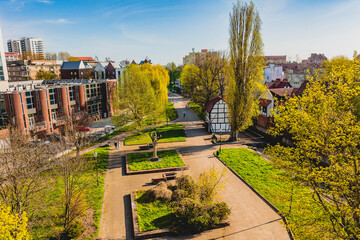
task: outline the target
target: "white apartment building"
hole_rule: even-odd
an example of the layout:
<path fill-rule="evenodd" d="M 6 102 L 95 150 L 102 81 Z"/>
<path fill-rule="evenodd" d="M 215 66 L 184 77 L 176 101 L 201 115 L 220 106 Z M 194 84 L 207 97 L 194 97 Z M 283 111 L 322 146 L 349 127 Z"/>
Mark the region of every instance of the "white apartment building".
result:
<path fill-rule="evenodd" d="M 28 38 L 24 37 L 17 40 L 11 40 L 11 39 L 7 41 L 8 51 L 11 52 L 16 52 L 20 54 L 22 54 L 25 52 L 32 53 L 30 54 L 42 55 L 44 54 L 43 43 L 43 42 L 42 38 Z"/>
<path fill-rule="evenodd" d="M 275 64 L 271 64 L 265 69 L 264 70 L 264 78 L 265 82 L 269 82 L 274 81 L 277 79 L 280 79 L 282 81 L 284 79 L 284 75 L 282 66 L 276 66 Z"/>
<path fill-rule="evenodd" d="M 0 30 L 0 91 L 4 91 L 8 90 L 9 86 L 8 81 L 8 74 L 6 62 L 5 57 L 5 53 L 4 48 L 1 31 L 1 27 Z M 1 101 L 1 96 L 0 98 L 0 103 Z"/>
<path fill-rule="evenodd" d="M 13 52 L 15 53 L 22 54 L 21 43 L 20 45 L 20 40 L 11 40 L 11 39 L 7 41 L 7 45 L 8 49 L 9 52 Z"/>

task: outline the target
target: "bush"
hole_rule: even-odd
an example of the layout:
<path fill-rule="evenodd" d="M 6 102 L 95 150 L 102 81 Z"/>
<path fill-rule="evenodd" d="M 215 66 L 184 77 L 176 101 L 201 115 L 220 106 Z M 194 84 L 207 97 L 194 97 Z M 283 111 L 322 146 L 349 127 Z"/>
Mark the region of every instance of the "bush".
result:
<path fill-rule="evenodd" d="M 170 201 L 172 197 L 172 191 L 170 190 L 165 182 L 159 182 L 155 187 L 151 188 L 148 192 L 148 198 L 154 201 L 155 200 L 159 200 Z"/>
<path fill-rule="evenodd" d="M 175 204 L 175 207 L 173 217 L 173 227 L 176 232 L 185 233 L 196 233 L 210 229 L 215 227 L 219 225 L 222 221 L 227 219 L 228 215 L 230 214 L 230 210 L 228 206 L 225 202 L 217 203 L 213 203 L 205 204 L 189 198 L 185 198 Z"/>
<path fill-rule="evenodd" d="M 197 194 L 198 190 L 197 184 L 193 178 L 191 176 L 187 175 L 183 175 L 176 179 L 176 184 L 178 188 L 184 192 L 184 197 L 191 198 L 195 198 Z"/>
<path fill-rule="evenodd" d="M 78 220 L 71 223 L 69 228 L 66 232 L 65 235 L 66 235 L 65 239 L 73 239 L 79 237 L 85 230 L 85 229 L 82 223 Z"/>
<path fill-rule="evenodd" d="M 185 197 L 185 191 L 184 191 L 180 189 L 173 191 L 173 192 L 171 197 L 172 201 L 179 201 L 183 198 Z"/>

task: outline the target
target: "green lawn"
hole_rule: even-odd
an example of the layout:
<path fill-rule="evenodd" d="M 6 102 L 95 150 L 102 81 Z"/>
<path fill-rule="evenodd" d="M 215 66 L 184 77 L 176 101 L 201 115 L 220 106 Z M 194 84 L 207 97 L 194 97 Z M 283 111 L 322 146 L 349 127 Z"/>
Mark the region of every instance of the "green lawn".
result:
<path fill-rule="evenodd" d="M 165 121 L 172 121 L 178 118 L 178 114 L 175 108 L 174 107 L 173 103 L 169 101 L 167 104 L 166 109 L 166 116 L 167 114 Z"/>
<path fill-rule="evenodd" d="M 226 164 L 243 178 L 253 187 L 269 201 L 279 209 L 289 220 L 290 226 L 297 239 L 327 239 L 329 232 L 323 229 L 328 229 L 331 224 L 326 217 L 321 207 L 314 202 L 312 198 L 312 192 L 304 186 L 295 183 L 281 171 L 277 169 L 271 164 L 253 152 L 247 149 L 223 149 L 219 156 Z M 292 191 L 293 192 L 292 207 L 291 212 L 289 214 Z"/>
<path fill-rule="evenodd" d="M 34 216 L 37 220 L 34 224 L 31 234 L 33 239 L 56 239 L 54 233 L 62 228 L 61 221 L 61 217 L 63 213 L 63 206 L 61 202 L 63 195 L 64 187 L 62 179 L 55 174 L 53 170 L 43 175 L 44 184 L 46 191 L 40 193 L 41 204 L 45 207 Z M 99 186 L 97 186 L 96 177 L 96 171 L 92 168 L 80 177 L 85 181 L 90 180 L 90 190 L 86 192 L 85 198 L 88 205 L 93 212 L 93 222 L 90 224 L 94 227 L 91 238 L 97 236 L 100 221 L 105 179 L 104 178 L 105 170 L 107 169 L 109 152 L 109 147 L 100 147 L 83 155 L 89 159 L 89 161 L 93 161 L 93 154 L 94 150 L 98 153 L 97 157 L 99 170 Z"/>
<path fill-rule="evenodd" d="M 135 193 L 136 209 L 138 216 L 139 227 L 139 231 L 141 232 L 160 229 L 169 228 L 171 223 L 171 218 L 172 208 L 170 203 L 167 203 L 161 200 L 149 201 L 146 196 L 146 191 L 137 191 Z"/>
<path fill-rule="evenodd" d="M 163 136 L 157 141 L 160 142 L 173 142 L 186 141 L 185 132 L 182 124 L 170 124 L 168 125 L 164 125 L 157 128 L 160 133 Z M 128 136 L 125 140 L 125 145 L 133 145 L 151 143 L 151 139 L 149 135 L 150 132 L 154 131 L 154 128 L 150 129 L 144 130 L 137 134 L 135 134 Z"/>
<path fill-rule="evenodd" d="M 185 166 L 184 162 L 183 162 L 178 154 L 175 150 L 168 150 L 164 151 L 158 151 L 158 155 L 161 159 L 161 161 L 157 162 L 152 162 L 149 160 L 152 156 L 153 152 L 146 152 L 132 153 L 128 154 L 129 169 L 132 171 L 147 170 L 152 169 L 165 168 L 174 167 Z"/>

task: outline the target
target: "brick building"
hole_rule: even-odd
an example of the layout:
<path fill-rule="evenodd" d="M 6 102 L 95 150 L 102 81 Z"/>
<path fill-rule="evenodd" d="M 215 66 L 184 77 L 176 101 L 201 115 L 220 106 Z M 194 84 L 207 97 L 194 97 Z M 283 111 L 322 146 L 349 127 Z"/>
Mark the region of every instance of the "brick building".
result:
<path fill-rule="evenodd" d="M 9 87 L 8 91 L 0 93 L 0 128 L 6 128 L 8 124 L 13 124 L 23 130 L 25 134 L 33 136 L 42 136 L 60 131 L 67 120 L 85 115 L 94 119 L 98 119 L 112 116 L 112 91 L 116 86 L 116 80 L 110 80 L 94 81 L 92 80 L 46 80 L 42 81 L 28 81 L 9 83 Z"/>

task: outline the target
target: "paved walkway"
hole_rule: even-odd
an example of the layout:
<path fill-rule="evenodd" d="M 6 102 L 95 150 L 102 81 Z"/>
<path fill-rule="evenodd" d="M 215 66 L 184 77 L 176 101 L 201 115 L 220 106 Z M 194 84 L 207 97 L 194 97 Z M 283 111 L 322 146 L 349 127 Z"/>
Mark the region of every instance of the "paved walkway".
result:
<path fill-rule="evenodd" d="M 227 183 L 227 187 L 222 194 L 223 199 L 230 207 L 232 212 L 229 218 L 230 222 L 230 226 L 224 228 L 213 230 L 194 236 L 158 238 L 161 239 L 266 239 L 289 239 L 287 232 L 280 222 L 280 217 L 242 182 L 230 171 L 226 169 Z M 129 193 L 130 194 L 133 190 L 151 188 L 149 184 L 152 178 L 160 176 L 159 173 L 135 175 L 125 175 L 125 171 L 122 167 L 122 156 L 138 148 L 137 146 L 121 146 L 121 150 L 116 150 L 112 149 L 109 160 L 109 168 L 106 174 L 104 199 L 103 206 L 103 211 L 100 223 L 99 237 L 103 239 L 133 239 Z M 185 164 L 190 165 L 190 169 L 185 172 L 195 177 L 203 171 L 213 167 L 221 170 L 225 167 L 213 156 L 213 152 L 220 147 L 210 144 L 210 136 L 205 130 L 200 120 L 191 110 L 187 109 L 185 119 L 182 114 L 185 109 L 185 101 L 179 96 L 173 95 L 168 98 L 175 101 L 175 106 L 179 114 L 178 122 L 184 124 L 186 132 L 187 138 L 186 142 L 178 143 L 159 143 L 159 150 L 166 149 L 178 149 L 183 156 Z M 239 144 L 222 145 L 223 148 L 244 147 Z M 121 134 L 117 138 L 121 140 L 125 139 L 126 134 Z"/>

